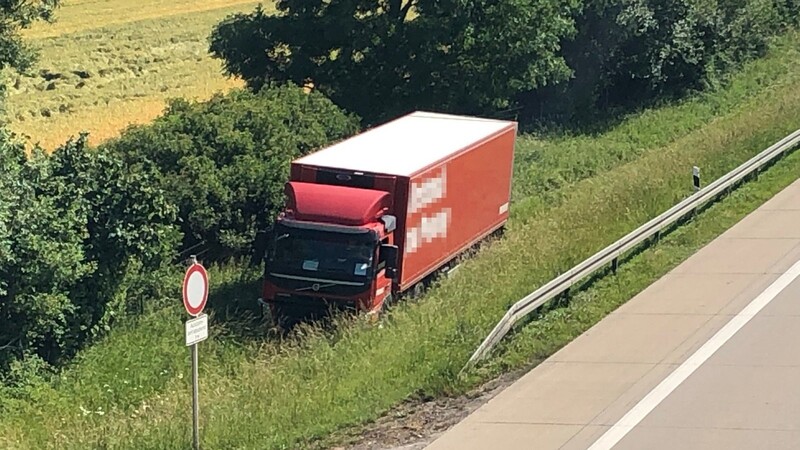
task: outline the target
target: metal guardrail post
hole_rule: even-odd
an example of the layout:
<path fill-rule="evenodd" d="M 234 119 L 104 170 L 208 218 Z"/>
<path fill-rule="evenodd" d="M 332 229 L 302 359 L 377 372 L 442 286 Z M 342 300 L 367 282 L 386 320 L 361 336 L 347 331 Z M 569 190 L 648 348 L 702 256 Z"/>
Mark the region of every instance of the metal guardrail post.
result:
<path fill-rule="evenodd" d="M 584 261 L 539 288 L 510 307 L 502 318 L 475 351 L 462 370 L 467 369 L 486 356 L 492 349 L 511 329 L 517 322 L 549 301 L 566 291 L 575 284 L 610 263 L 614 273 L 618 267 L 618 258 L 626 252 L 658 234 L 664 229 L 696 211 L 698 207 L 712 200 L 751 174 L 757 173 L 760 168 L 800 144 L 800 129 L 779 141 L 704 188 L 699 188 L 699 168 L 697 172 L 697 185 L 699 189 L 692 195 Z"/>

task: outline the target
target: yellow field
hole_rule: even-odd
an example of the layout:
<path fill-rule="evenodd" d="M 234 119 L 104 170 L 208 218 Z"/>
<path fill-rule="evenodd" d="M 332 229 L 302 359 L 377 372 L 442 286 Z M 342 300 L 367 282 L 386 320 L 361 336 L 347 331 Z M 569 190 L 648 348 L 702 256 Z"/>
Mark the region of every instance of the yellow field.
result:
<path fill-rule="evenodd" d="M 241 85 L 239 81 L 226 78 L 222 73 L 220 62 L 208 56 L 208 37 L 213 26 L 229 14 L 242 11 L 251 11 L 260 2 L 249 0 L 68 0 L 57 12 L 55 24 L 39 24 L 24 33 L 25 38 L 40 51 L 40 59 L 36 68 L 26 75 L 12 75 L 8 81 L 9 91 L 8 113 L 12 129 L 49 149 L 84 130 L 90 132 L 90 141 L 95 144 L 116 135 L 129 124 L 149 122 L 161 113 L 167 99 L 178 97 L 204 99 L 217 92 Z"/>

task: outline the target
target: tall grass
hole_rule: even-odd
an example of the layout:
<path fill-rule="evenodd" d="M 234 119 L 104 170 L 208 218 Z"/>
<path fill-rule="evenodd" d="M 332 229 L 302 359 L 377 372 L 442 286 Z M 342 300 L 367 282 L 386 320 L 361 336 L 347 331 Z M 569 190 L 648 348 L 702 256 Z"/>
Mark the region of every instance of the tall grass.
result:
<path fill-rule="evenodd" d="M 299 337 L 278 343 L 273 337 L 253 338 L 220 330 L 221 311 L 210 321 L 217 335 L 200 345 L 202 437 L 205 448 L 292 448 L 346 426 L 370 420 L 405 398 L 459 393 L 502 367 L 489 365 L 463 376 L 457 375 L 466 359 L 511 303 L 691 193 L 691 165 L 700 166 L 707 181 L 722 174 L 798 127 L 800 104 L 797 34 L 792 36 L 766 59 L 750 65 L 724 90 L 675 106 L 643 113 L 597 136 L 562 137 L 550 142 L 529 138 L 519 140 L 514 210 L 506 238 L 482 250 L 453 277 L 434 287 L 421 302 L 401 305 L 377 325 L 356 319 L 329 334 L 306 328 Z M 182 317 L 178 305 L 149 313 L 137 323 L 114 331 L 106 341 L 88 350 L 55 380 L 33 384 L 25 395 L 4 405 L 0 419 L 0 448 L 187 448 L 191 428 L 188 351 L 182 346 Z M 533 357 L 542 357 L 614 306 L 604 302 L 604 310 L 591 311 L 579 325 L 522 330 L 521 336 L 536 337 L 537 345 L 509 344 L 501 362 L 518 366 Z M 251 284 L 258 274 L 239 275 L 232 269 L 211 271 L 212 283 L 228 281 L 225 295 L 247 298 L 248 290 L 237 291 L 231 286 Z M 229 327 L 266 331 L 256 317 Z M 530 178 L 558 172 L 557 182 L 542 186 Z M 550 324 L 562 311 L 546 314 L 540 324 Z M 619 291 L 618 302 L 633 292 Z"/>
<path fill-rule="evenodd" d="M 800 57 L 797 48 L 798 34 L 794 32 L 777 40 L 767 57 L 749 63 L 738 73 L 730 77 L 724 89 L 706 92 L 686 99 L 676 105 L 646 110 L 602 133 L 573 134 L 566 132 L 539 137 L 533 135 L 523 136 L 520 140 L 516 154 L 513 198 L 525 203 L 511 211 L 518 216 L 530 215 L 532 205 L 551 205 L 557 201 L 561 188 L 577 180 L 590 177 L 635 159 L 647 152 L 659 149 L 719 118 L 749 107 L 751 98 L 758 97 L 755 102 L 762 102 L 776 86 L 797 75 L 795 66 Z"/>

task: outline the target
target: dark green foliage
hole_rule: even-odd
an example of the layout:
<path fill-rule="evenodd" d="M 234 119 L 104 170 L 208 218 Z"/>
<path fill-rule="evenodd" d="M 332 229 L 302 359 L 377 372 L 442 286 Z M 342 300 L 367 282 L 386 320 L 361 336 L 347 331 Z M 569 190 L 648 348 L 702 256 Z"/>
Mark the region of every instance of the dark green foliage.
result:
<path fill-rule="evenodd" d="M 594 119 L 607 116 L 609 107 L 637 108 L 656 100 L 674 98 L 717 81 L 745 60 L 764 54 L 770 38 L 798 20 L 800 6 L 796 0 L 512 0 L 491 1 L 435 0 L 401 0 L 328 2 L 323 0 L 282 0 L 277 3 L 279 13 L 272 15 L 260 9 L 226 18 L 211 34 L 211 54 L 223 60 L 227 72 L 243 77 L 253 89 L 273 80 L 289 80 L 299 83 L 311 83 L 345 109 L 357 112 L 370 122 L 381 121 L 412 109 L 431 109 L 463 113 L 497 115 L 499 110 L 525 105 L 527 117 L 570 118 L 577 115 Z"/>
<path fill-rule="evenodd" d="M 0 70 L 10 67 L 19 70 L 27 70 L 35 60 L 35 52 L 29 47 L 23 43 L 19 31 L 28 28 L 34 22 L 39 20 L 52 21 L 54 11 L 60 4 L 62 0 L 5 0 L 0 3 Z"/>
<path fill-rule="evenodd" d="M 5 384 L 20 389 L 30 378 L 28 372 L 40 372 L 43 367 L 66 360 L 86 343 L 108 331 L 115 319 L 144 310 L 143 299 L 177 298 L 176 265 L 182 246 L 181 227 L 187 232 L 186 245 L 202 242 L 213 250 L 205 260 L 249 251 L 257 230 L 267 227 L 283 203 L 283 188 L 291 159 L 356 131 L 357 120 L 346 115 L 319 94 L 307 95 L 296 87 L 266 88 L 258 94 L 241 91 L 217 97 L 206 103 L 172 102 L 166 114 L 152 125 L 132 128 L 116 141 L 94 150 L 87 149 L 85 136 L 70 141 L 50 155 L 38 149 L 27 157 L 23 145 L 0 129 L 0 223 L 0 373 L 6 372 Z"/>
<path fill-rule="evenodd" d="M 207 249 L 204 258 L 217 259 L 249 252 L 257 232 L 269 226 L 283 203 L 283 190 L 291 160 L 331 142 L 357 132 L 357 121 L 340 110 L 320 94 L 306 94 L 294 85 L 262 89 L 258 94 L 238 90 L 226 96 L 219 95 L 206 102 L 193 104 L 183 100 L 173 101 L 164 115 L 151 124 L 130 129 L 118 139 L 105 145 L 104 149 L 121 156 L 134 172 L 150 168 L 159 172 L 158 185 L 163 189 L 171 203 L 178 206 L 181 227 L 184 233 L 184 248 Z"/>
<path fill-rule="evenodd" d="M 32 23 L 41 20 L 52 21 L 54 11 L 60 4 L 62 0 L 2 0 L 0 4 L 0 70 L 11 69 L 24 72 L 31 68 L 36 59 L 36 51 L 24 43 L 20 35 L 20 31 L 30 27 Z M 6 87 L 4 84 L 0 84 L 0 98 L 4 96 Z M 0 110 L 5 109 L 0 103 Z"/>
<path fill-rule="evenodd" d="M 65 144 L 50 156 L 39 150 L 26 159 L 23 146 L 6 133 L 0 136 L 0 349 L 0 368 L 23 354 L 37 355 L 52 363 L 72 354 L 88 340 L 106 330 L 116 316 L 140 307 L 142 298 L 157 297 L 160 288 L 158 272 L 169 268 L 179 236 L 174 226 L 175 212 L 155 185 L 153 173 L 129 171 L 121 160 L 108 153 L 87 151 L 84 137 Z M 134 275 L 141 271 L 148 277 Z"/>
<path fill-rule="evenodd" d="M 319 0 L 281 0 L 276 3 L 280 14 L 270 15 L 259 7 L 253 13 L 233 15 L 217 26 L 211 37 L 211 53 L 224 61 L 227 72 L 242 76 L 254 90 L 271 81 L 291 81 L 298 84 L 309 83 L 348 111 L 354 111 L 372 124 L 415 109 L 484 113 L 510 107 L 515 94 L 565 79 L 570 73 L 559 53 L 559 42 L 573 31 L 572 12 L 578 0 L 478 0 L 353 0 L 334 2 Z"/>
<path fill-rule="evenodd" d="M 800 18 L 800 6 L 794 1 L 746 0 L 605 0 L 585 3 L 583 10 L 576 17 L 578 31 L 576 37 L 563 43 L 563 54 L 575 74 L 569 82 L 528 93 L 526 101 L 534 115 L 576 116 L 595 120 L 598 114 L 608 114 L 608 107 L 636 108 L 657 100 L 674 98 L 715 83 L 743 62 L 765 54 L 770 37 L 780 33 Z"/>

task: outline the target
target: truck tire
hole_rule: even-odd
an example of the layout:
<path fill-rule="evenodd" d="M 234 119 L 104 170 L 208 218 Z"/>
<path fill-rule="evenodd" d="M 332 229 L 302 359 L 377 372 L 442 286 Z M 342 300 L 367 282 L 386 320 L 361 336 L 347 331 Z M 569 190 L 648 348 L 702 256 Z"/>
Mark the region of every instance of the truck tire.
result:
<path fill-rule="evenodd" d="M 501 239 L 505 237 L 506 229 L 506 224 L 503 224 L 503 225 L 492 233 L 491 238 L 494 239 Z"/>
<path fill-rule="evenodd" d="M 380 314 L 383 314 L 391 310 L 395 305 L 395 298 L 393 294 L 389 294 L 384 300 L 382 305 L 380 309 Z"/>
<path fill-rule="evenodd" d="M 420 298 L 425 292 L 425 287 L 424 282 L 420 281 L 410 289 L 410 297 L 414 300 L 416 300 Z"/>

